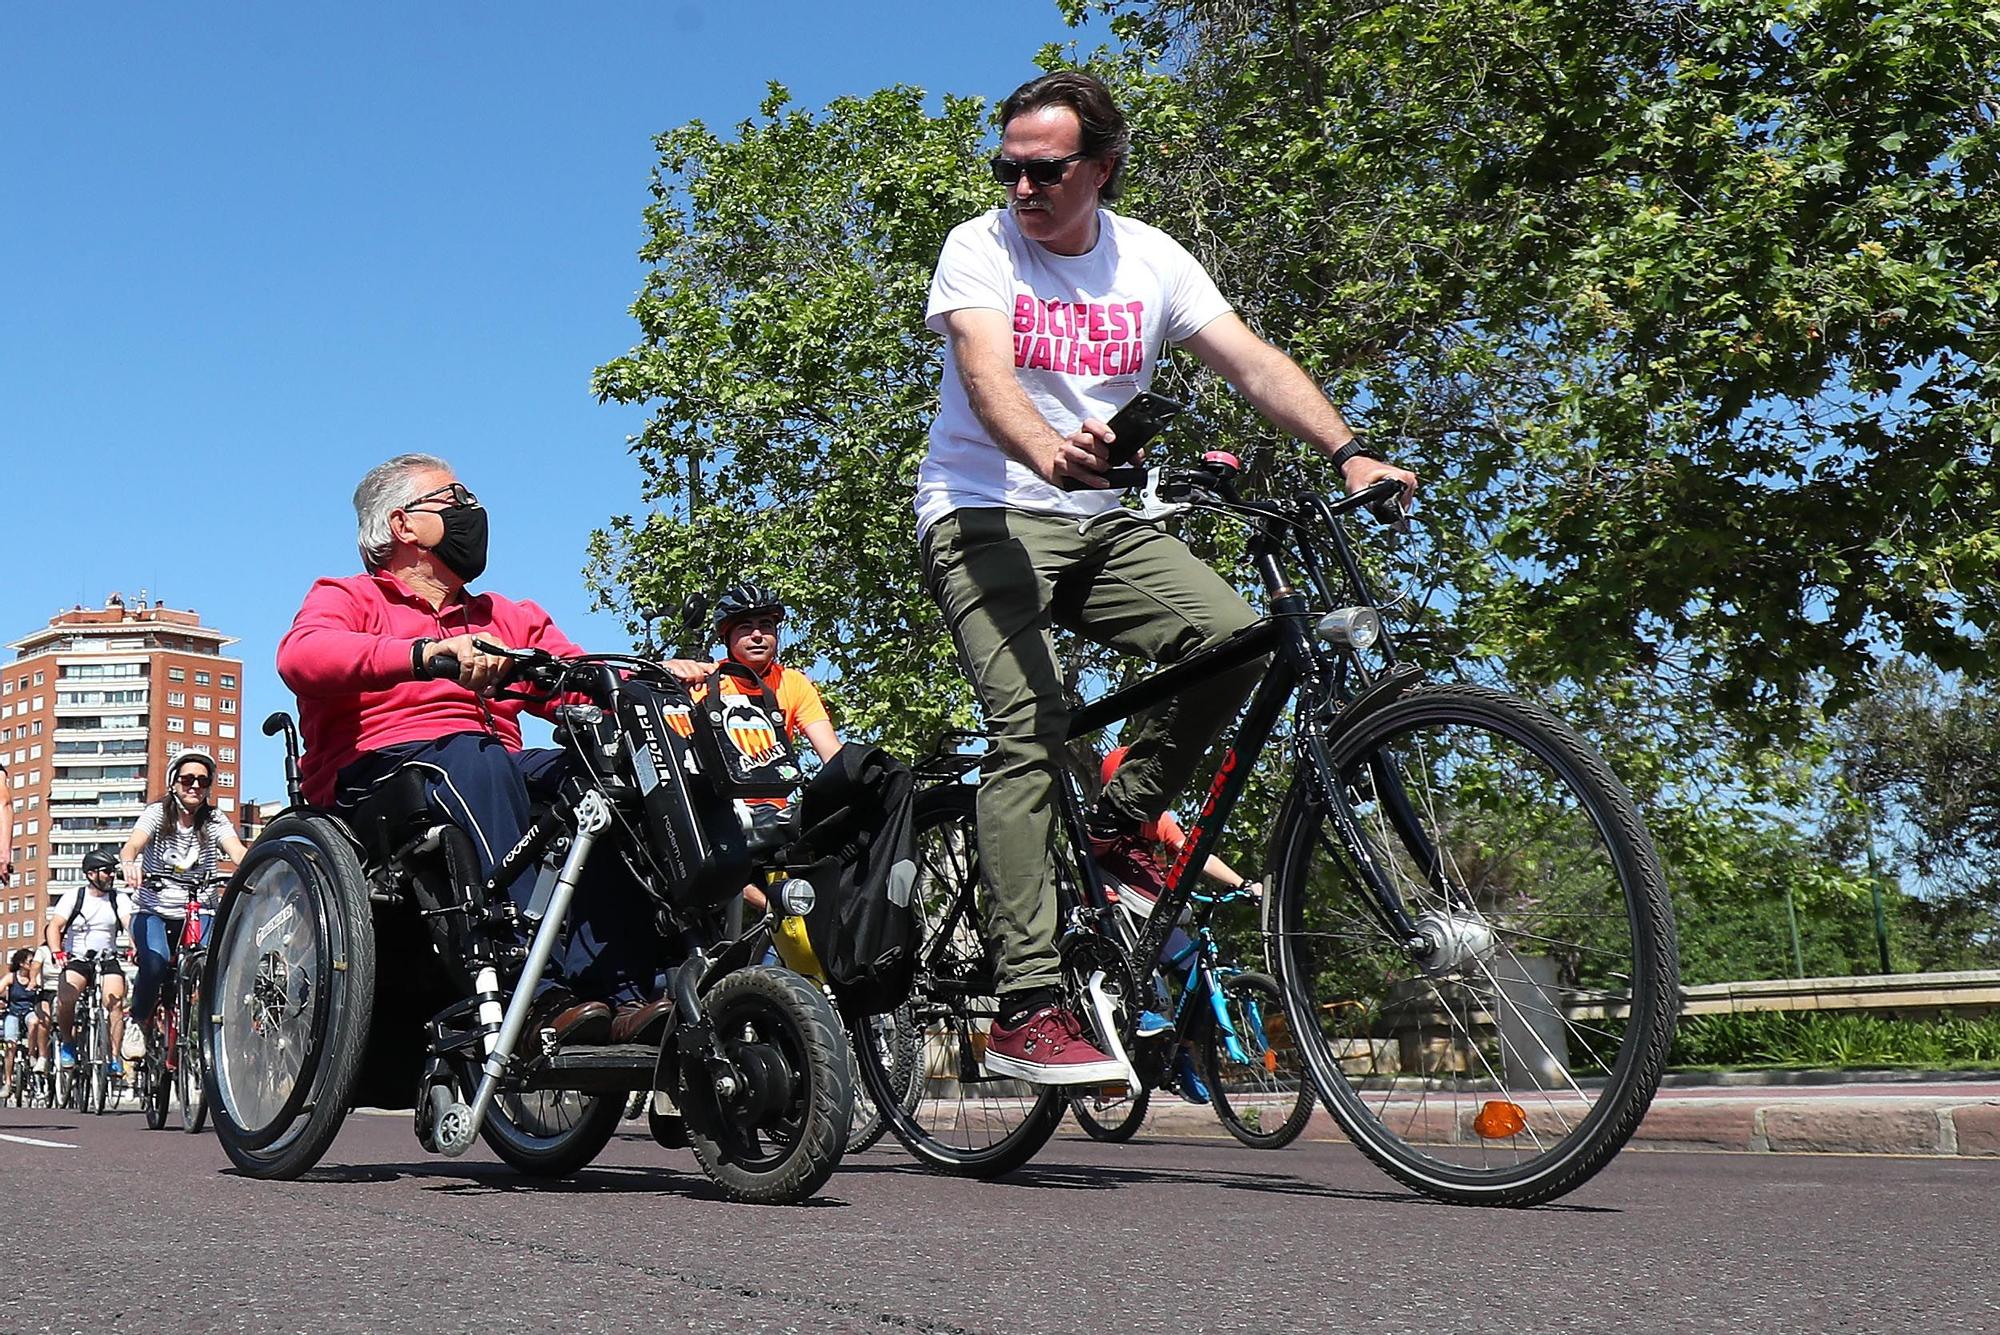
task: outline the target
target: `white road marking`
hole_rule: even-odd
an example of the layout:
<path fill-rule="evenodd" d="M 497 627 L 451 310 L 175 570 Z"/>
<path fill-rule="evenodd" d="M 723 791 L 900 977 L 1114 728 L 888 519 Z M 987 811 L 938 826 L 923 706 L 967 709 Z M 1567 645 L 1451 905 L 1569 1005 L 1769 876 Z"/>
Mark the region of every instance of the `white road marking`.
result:
<path fill-rule="evenodd" d="M 68 1149 L 78 1148 L 77 1145 L 8 1134 L 0 1134 L 0 1141 L 4 1141 L 37 1147 Z"/>

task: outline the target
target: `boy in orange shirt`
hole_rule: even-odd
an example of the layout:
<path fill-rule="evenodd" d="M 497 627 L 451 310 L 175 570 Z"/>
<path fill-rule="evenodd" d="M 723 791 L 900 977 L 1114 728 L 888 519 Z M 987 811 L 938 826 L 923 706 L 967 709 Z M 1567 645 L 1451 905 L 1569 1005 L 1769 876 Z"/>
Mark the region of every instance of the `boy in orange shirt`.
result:
<path fill-rule="evenodd" d="M 706 697 L 708 678 L 715 669 L 731 660 L 757 673 L 783 713 L 787 736 L 795 745 L 801 734 L 824 763 L 843 747 L 815 685 L 803 674 L 778 662 L 779 630 L 787 609 L 775 592 L 752 583 L 731 587 L 716 600 L 714 608 L 715 633 L 727 653 L 714 663 L 696 660 L 674 660 L 665 666 L 690 687 L 691 698 L 698 702 Z M 788 805 L 786 797 L 746 799 L 757 824 L 776 821 Z M 724 697 L 749 694 L 739 680 L 725 673 L 719 680 Z M 745 896 L 752 908 L 762 911 L 768 904 L 760 886 L 745 888 Z"/>

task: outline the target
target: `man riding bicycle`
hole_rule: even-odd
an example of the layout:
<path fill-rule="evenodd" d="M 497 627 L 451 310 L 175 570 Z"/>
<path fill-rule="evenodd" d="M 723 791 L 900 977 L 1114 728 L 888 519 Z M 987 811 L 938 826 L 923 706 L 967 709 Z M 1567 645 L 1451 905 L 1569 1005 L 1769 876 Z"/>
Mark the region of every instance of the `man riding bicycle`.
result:
<path fill-rule="evenodd" d="M 1185 346 L 1251 401 L 1270 422 L 1329 454 L 1352 492 L 1389 477 L 1413 490 L 1415 475 L 1372 457 L 1309 376 L 1237 318 L 1200 264 L 1166 234 L 1100 206 L 1116 199 L 1130 141 L 1124 118 L 1101 82 L 1074 71 L 1045 75 L 1018 88 L 1001 107 L 1001 147 L 991 166 L 1009 204 L 955 227 L 944 245 L 931 287 L 925 323 L 947 339 L 946 372 L 915 499 L 927 588 L 943 611 L 995 739 L 977 795 L 981 860 L 1001 962 L 1001 1007 L 984 1056 L 989 1073 L 1052 1085 L 1118 1080 L 1124 1069 L 1085 1038 L 1079 1020 L 1061 1003 L 1056 886 L 1051 852 L 1059 766 L 1069 721 L 1051 635 L 1057 625 L 1157 663 L 1175 662 L 1252 624 L 1256 615 L 1228 583 L 1177 540 L 1129 516 L 1114 515 L 1081 532 L 1078 522 L 1117 508 L 1104 476 L 1115 436 L 1104 421 L 1149 385 L 1166 344 Z M 1091 812 L 1092 855 L 1114 872 L 1144 850 L 1141 827 L 1169 805 L 1214 737 L 1240 706 L 1260 670 L 1254 663 L 1153 711 L 1129 740 L 1129 759 Z"/>
<path fill-rule="evenodd" d="M 135 1060 L 145 1055 L 144 1032 L 178 951 L 187 913 L 199 907 L 190 903 L 190 890 L 214 880 L 220 860 L 240 861 L 246 850 L 230 821 L 210 800 L 217 762 L 204 751 L 184 751 L 171 762 L 166 793 L 144 811 L 120 852 L 126 885 L 136 894 L 137 908 L 131 927 L 138 972 L 123 1056 Z"/>
<path fill-rule="evenodd" d="M 110 1021 L 110 1047 L 106 1068 L 113 1077 L 122 1075 L 123 1067 L 119 1057 L 126 1025 L 124 973 L 115 954 L 119 929 L 131 930 L 131 908 L 119 893 L 119 859 L 107 849 L 96 849 L 84 855 L 82 867 L 86 882 L 63 895 L 49 910 L 45 939 L 62 971 L 59 984 L 56 1021 L 59 1065 L 66 1068 L 75 1065 L 76 1006 L 79 995 L 96 981 Z"/>
<path fill-rule="evenodd" d="M 353 495 L 365 574 L 317 580 L 277 650 L 278 673 L 298 697 L 303 795 L 315 805 L 346 807 L 407 766 L 421 771 L 430 803 L 465 831 L 486 877 L 531 823 L 531 794 L 553 793 L 568 755 L 556 748 L 524 750 L 518 718 L 524 706 L 545 717 L 554 705 L 498 695 L 510 662 L 478 647 L 539 648 L 561 657 L 582 653 L 537 605 L 467 588 L 485 571 L 488 513 L 442 458 L 405 453 L 371 469 Z M 631 1041 L 664 1016 L 657 1006 L 659 952 L 650 904 L 643 893 L 611 872 L 612 858 L 590 863 L 574 900 L 571 932 L 554 970 L 567 986 L 552 986 L 540 996 L 531 1023 L 569 1044 Z M 432 679 L 428 667 L 447 654 L 459 664 L 457 680 Z M 525 909 L 532 878 L 518 879 L 510 889 Z"/>

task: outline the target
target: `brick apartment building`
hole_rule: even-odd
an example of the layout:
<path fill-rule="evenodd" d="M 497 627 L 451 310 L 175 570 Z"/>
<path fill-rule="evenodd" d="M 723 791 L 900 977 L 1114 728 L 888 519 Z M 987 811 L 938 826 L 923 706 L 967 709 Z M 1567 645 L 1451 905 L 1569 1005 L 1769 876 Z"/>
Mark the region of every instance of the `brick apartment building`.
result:
<path fill-rule="evenodd" d="M 146 802 L 161 795 L 168 761 L 185 749 L 207 749 L 219 762 L 213 799 L 233 820 L 238 810 L 242 717 L 242 661 L 221 654 L 235 639 L 201 624 L 197 614 L 142 600 L 130 605 L 113 593 L 102 609 L 75 608 L 54 616 L 45 627 L 8 644 L 17 657 L 0 665 L 0 757 L 7 765 L 16 876 L 0 895 L 0 948 L 33 943 L 52 901 L 81 881 L 80 859 L 93 848 L 122 845 Z"/>

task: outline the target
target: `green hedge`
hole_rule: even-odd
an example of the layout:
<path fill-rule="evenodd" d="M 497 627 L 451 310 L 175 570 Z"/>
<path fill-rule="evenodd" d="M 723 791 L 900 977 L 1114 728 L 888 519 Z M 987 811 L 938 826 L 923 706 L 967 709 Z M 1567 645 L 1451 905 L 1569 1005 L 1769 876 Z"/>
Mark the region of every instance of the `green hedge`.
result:
<path fill-rule="evenodd" d="M 1823 1012 L 1764 1012 L 1681 1017 L 1669 1059 L 1672 1066 L 1897 1067 L 1938 1068 L 2000 1064 L 2000 1015 L 1971 1020 L 1954 1018 L 1931 1021 L 1897 1020 L 1865 1014 L 1831 1014 Z"/>

